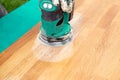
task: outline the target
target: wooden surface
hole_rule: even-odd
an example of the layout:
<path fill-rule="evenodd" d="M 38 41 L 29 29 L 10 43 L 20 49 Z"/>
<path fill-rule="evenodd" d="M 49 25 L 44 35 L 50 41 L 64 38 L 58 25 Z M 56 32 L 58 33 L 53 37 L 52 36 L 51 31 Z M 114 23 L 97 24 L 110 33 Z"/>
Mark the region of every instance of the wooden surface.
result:
<path fill-rule="evenodd" d="M 75 33 L 74 35 L 76 36 L 72 43 L 73 43 L 72 50 L 73 48 L 73 53 L 72 57 L 59 62 L 47 62 L 41 61 L 35 57 L 31 49 L 32 49 L 34 42 L 39 31 L 39 25 L 41 24 L 36 25 L 33 29 L 21 38 L 0 55 L 0 80 L 120 80 L 120 1 L 118 0 L 76 0 L 75 11 L 75 16 L 78 12 L 80 16 L 81 14 L 81 19 L 76 20 L 73 25 L 74 27 Z M 64 54 L 69 48 L 64 49 L 66 48 L 62 47 L 64 48 L 60 50 L 59 51 L 55 50 L 52 52 L 57 52 L 62 51 Z M 42 48 L 38 51 L 42 50 Z"/>

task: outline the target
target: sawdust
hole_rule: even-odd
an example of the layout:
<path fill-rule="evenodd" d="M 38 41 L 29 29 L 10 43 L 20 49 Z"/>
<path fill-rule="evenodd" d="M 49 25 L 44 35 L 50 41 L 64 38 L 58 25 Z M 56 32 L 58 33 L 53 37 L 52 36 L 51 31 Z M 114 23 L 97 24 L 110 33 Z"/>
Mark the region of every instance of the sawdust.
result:
<path fill-rule="evenodd" d="M 33 48 L 34 49 L 32 49 L 36 58 L 42 60 L 42 61 L 53 62 L 57 62 L 67 58 L 73 55 L 73 44 L 71 43 L 68 44 L 63 46 L 49 46 L 42 43 L 41 43 L 39 39 L 37 38 L 35 41 Z"/>

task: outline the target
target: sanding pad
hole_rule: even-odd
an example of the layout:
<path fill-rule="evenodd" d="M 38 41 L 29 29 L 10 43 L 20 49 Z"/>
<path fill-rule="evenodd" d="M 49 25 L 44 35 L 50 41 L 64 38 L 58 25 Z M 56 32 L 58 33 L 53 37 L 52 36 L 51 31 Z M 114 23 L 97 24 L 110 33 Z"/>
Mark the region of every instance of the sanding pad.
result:
<path fill-rule="evenodd" d="M 62 46 L 67 44 L 72 41 L 73 37 L 72 29 L 68 34 L 59 38 L 50 38 L 46 36 L 44 36 L 41 32 L 38 36 L 39 40 L 46 45 L 53 46 Z"/>

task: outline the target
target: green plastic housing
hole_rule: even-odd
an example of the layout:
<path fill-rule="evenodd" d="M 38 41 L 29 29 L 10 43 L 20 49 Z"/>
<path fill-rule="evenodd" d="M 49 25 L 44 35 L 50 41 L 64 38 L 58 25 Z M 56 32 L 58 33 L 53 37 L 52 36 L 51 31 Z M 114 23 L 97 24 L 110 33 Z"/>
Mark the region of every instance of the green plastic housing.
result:
<path fill-rule="evenodd" d="M 60 18 L 56 20 L 52 21 L 47 21 L 42 18 L 42 15 L 41 18 L 41 23 L 42 23 L 40 28 L 40 32 L 44 35 L 51 38 L 58 38 L 62 37 L 67 34 L 71 31 L 71 27 L 69 23 L 68 24 L 69 20 L 69 15 L 70 17 L 69 13 L 63 12 L 63 17 Z M 44 11 L 50 12 L 55 11 L 57 8 L 57 6 L 53 5 L 51 0 L 41 0 L 40 3 L 39 7 L 40 7 L 41 10 L 46 10 Z M 43 5 L 46 4 L 51 4 L 52 6 L 52 8 L 45 8 L 47 7 Z M 63 18 L 63 22 L 58 26 L 57 27 L 57 23 Z"/>

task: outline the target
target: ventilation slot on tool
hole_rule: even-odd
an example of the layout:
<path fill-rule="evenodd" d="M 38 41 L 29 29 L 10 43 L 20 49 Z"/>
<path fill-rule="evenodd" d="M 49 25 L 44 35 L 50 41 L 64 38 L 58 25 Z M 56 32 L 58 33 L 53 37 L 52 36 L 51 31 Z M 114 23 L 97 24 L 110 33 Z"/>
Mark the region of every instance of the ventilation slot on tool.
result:
<path fill-rule="evenodd" d="M 62 19 L 58 22 L 56 26 L 58 26 L 62 24 L 63 22 L 63 18 L 64 20 L 63 16 Z"/>

